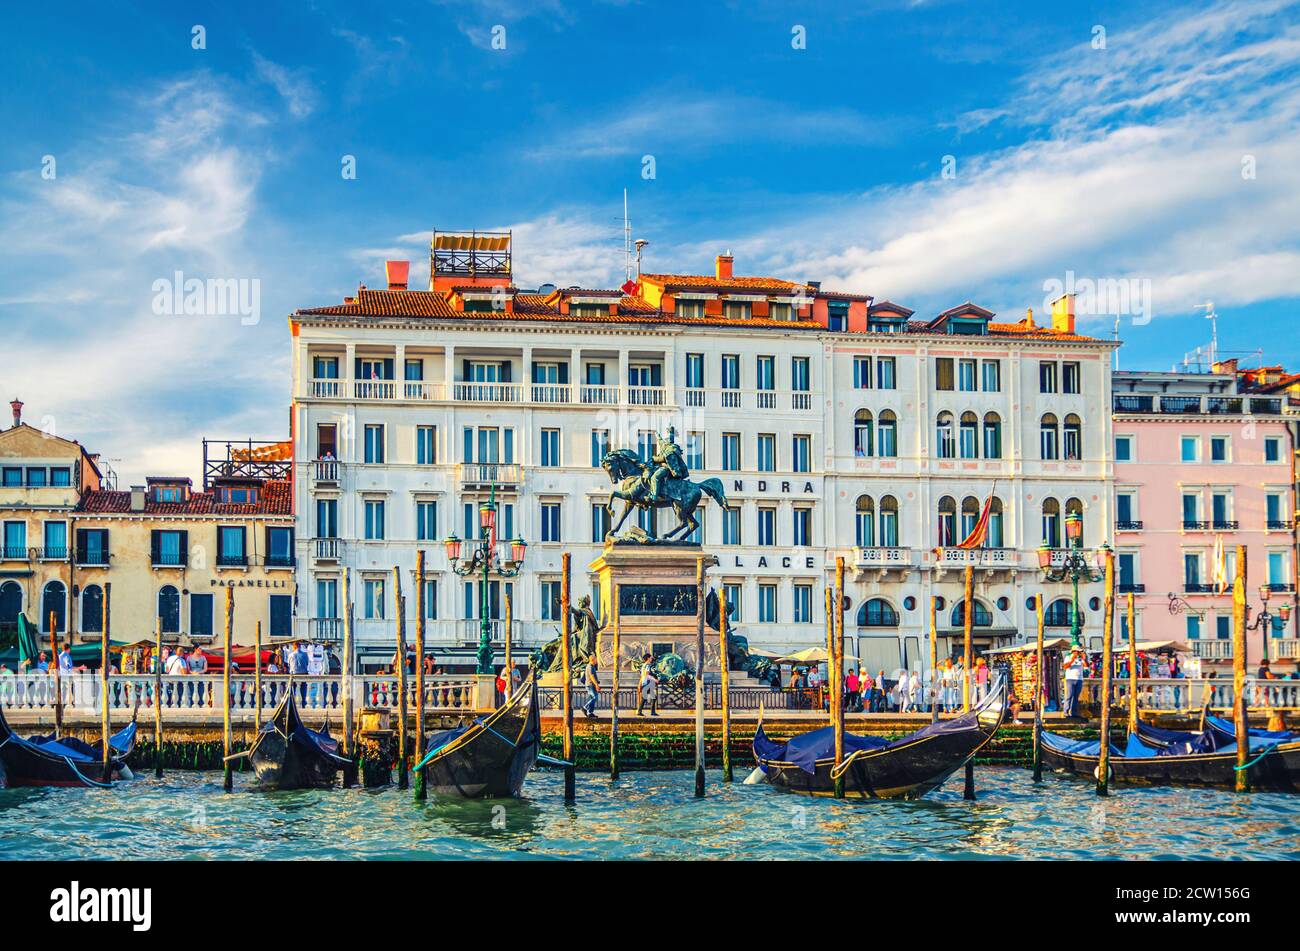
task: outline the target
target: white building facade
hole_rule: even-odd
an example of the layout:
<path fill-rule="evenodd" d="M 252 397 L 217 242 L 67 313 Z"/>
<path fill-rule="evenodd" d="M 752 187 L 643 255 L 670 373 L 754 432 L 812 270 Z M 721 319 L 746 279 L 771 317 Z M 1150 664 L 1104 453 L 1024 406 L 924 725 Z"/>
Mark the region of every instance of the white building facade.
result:
<path fill-rule="evenodd" d="M 495 643 L 500 643 L 504 593 L 512 594 L 515 645 L 537 647 L 556 635 L 561 553 L 572 553 L 574 601 L 595 587 L 585 568 L 602 550 L 611 482 L 599 462 L 610 447 L 651 451 L 655 434 L 673 425 L 694 479 L 721 478 L 732 510 L 704 503 L 700 541 L 721 562 L 709 575 L 738 608 L 737 628 L 754 646 L 785 652 L 825 642 L 825 594 L 839 556 L 847 561 L 848 648 L 871 668 L 919 667 L 928 655 L 929 605 L 935 596 L 942 655 L 956 645 L 965 565 L 975 564 L 975 640 L 984 647 L 1006 644 L 1034 631 L 1032 596 L 1041 590 L 1049 603 L 1068 596 L 1068 585 L 1042 583 L 1036 552 L 1041 542 L 1061 549 L 1067 511 L 1082 513 L 1086 548 L 1108 541 L 1113 518 L 1109 357 L 1114 344 L 1076 335 L 1066 300 L 1051 326 L 994 323 L 989 312 L 968 304 L 922 322 L 905 308 L 861 295 L 824 294 L 816 285 L 732 276 L 730 258 L 720 258 L 714 276 L 643 275 L 633 293 L 573 290 L 525 293 L 437 267 L 430 291 L 406 290 L 403 268 L 385 291 L 364 289 L 343 304 L 297 311 L 289 318 L 294 335 L 294 483 L 298 528 L 298 636 L 338 639 L 343 571 L 350 570 L 358 654 L 366 667 L 390 662 L 395 641 L 393 567 L 400 571 L 411 638 L 416 550 L 426 550 L 427 641 L 443 667 L 469 667 L 479 636 L 479 581 L 452 573 L 442 540 L 478 536 L 478 505 L 494 491 L 501 542 L 519 535 L 529 543 L 520 575 L 492 578 L 487 595 Z M 1083 586 L 1085 628 L 1100 634 L 1100 583 Z M 955 549 L 973 528 L 986 501 L 991 510 L 983 548 Z M 671 511 L 658 513 L 660 533 L 676 524 Z"/>

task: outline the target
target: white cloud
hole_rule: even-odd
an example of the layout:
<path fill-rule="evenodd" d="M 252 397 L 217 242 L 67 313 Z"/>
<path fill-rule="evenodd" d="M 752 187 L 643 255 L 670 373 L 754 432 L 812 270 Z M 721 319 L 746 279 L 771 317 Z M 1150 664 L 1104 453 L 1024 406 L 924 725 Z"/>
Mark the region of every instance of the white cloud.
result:
<path fill-rule="evenodd" d="M 284 100 L 291 115 L 296 118 L 304 118 L 316 110 L 318 97 L 316 90 L 304 69 L 293 70 L 275 63 L 255 51 L 252 55 L 256 74 L 258 78 L 270 84 Z"/>

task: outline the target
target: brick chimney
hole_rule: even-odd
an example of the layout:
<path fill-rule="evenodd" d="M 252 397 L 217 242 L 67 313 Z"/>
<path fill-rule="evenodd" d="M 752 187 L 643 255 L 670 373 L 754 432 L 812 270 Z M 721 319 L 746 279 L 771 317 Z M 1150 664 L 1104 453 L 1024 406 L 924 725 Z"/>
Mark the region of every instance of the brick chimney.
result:
<path fill-rule="evenodd" d="M 1075 334 L 1075 295 L 1072 293 L 1063 295 L 1052 302 L 1050 306 L 1053 330 L 1059 333 Z"/>
<path fill-rule="evenodd" d="M 386 264 L 386 273 L 389 290 L 408 290 L 408 282 L 410 262 L 406 261 L 388 260 Z"/>
<path fill-rule="evenodd" d="M 133 512 L 143 512 L 145 508 L 146 490 L 146 486 L 132 485 L 130 491 L 130 510 Z"/>
<path fill-rule="evenodd" d="M 22 414 L 23 402 L 16 398 L 10 404 L 12 412 L 13 427 L 18 427 L 22 421 Z"/>
<path fill-rule="evenodd" d="M 719 280 L 731 280 L 733 277 L 733 270 L 734 258 L 729 250 L 728 253 L 717 255 L 716 260 L 716 278 Z"/>

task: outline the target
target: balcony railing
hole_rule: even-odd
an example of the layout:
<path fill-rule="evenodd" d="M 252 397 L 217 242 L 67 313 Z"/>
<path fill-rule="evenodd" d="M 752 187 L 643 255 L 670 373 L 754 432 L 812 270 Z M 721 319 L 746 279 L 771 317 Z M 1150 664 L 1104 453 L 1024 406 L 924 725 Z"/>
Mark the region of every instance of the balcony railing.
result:
<path fill-rule="evenodd" d="M 339 462 L 335 459 L 324 459 L 313 462 L 313 481 L 317 484 L 337 484 L 339 480 Z"/>
<path fill-rule="evenodd" d="M 581 384 L 579 388 L 579 400 L 582 404 L 591 405 L 619 405 L 619 390 L 618 386 L 599 384 Z"/>
<path fill-rule="evenodd" d="M 0 547 L 0 560 L 9 561 L 30 561 L 32 550 L 25 546 L 4 545 Z"/>
<path fill-rule="evenodd" d="M 248 566 L 248 557 L 243 553 L 219 553 L 217 557 L 217 566 L 220 568 L 243 568 Z"/>
<path fill-rule="evenodd" d="M 1188 593 L 1212 593 L 1215 589 L 1215 585 L 1211 583 L 1207 583 L 1196 581 L 1185 581 L 1183 585 L 1184 591 Z"/>
<path fill-rule="evenodd" d="M 953 547 L 942 547 L 939 551 L 938 563 L 941 567 L 957 565 L 973 565 L 977 567 L 1015 567 L 1018 562 L 1018 550 L 1011 548 L 984 548 L 964 549 Z"/>
<path fill-rule="evenodd" d="M 354 382 L 354 397 L 359 400 L 390 400 L 394 398 L 396 391 L 396 382 L 391 380 L 359 380 Z"/>
<path fill-rule="evenodd" d="M 1143 520 L 1129 520 L 1127 521 L 1117 521 L 1116 525 L 1117 531 L 1143 531 Z"/>
<path fill-rule="evenodd" d="M 907 568 L 916 564 L 915 552 L 911 548 L 878 546 L 855 547 L 854 566 L 861 568 Z"/>
<path fill-rule="evenodd" d="M 1116 587 L 1119 593 L 1145 593 L 1145 583 L 1129 582 L 1131 583 L 1118 583 Z"/>
<path fill-rule="evenodd" d="M 340 641 L 343 635 L 342 618 L 310 618 L 308 624 L 310 637 L 313 641 Z"/>
<path fill-rule="evenodd" d="M 626 401 L 629 405 L 642 405 L 659 406 L 668 404 L 667 389 L 663 387 L 647 386 L 630 386 L 625 389 Z"/>
<path fill-rule="evenodd" d="M 109 565 L 110 553 L 106 550 L 77 549 L 75 555 L 75 564 L 80 567 L 102 567 Z"/>
<path fill-rule="evenodd" d="M 525 401 L 525 388 L 523 384 L 488 382 L 454 382 L 453 387 L 453 398 L 458 401 L 505 403 L 518 403 Z"/>
<path fill-rule="evenodd" d="M 1181 522 L 1183 531 L 1206 531 L 1210 529 L 1210 522 L 1205 520 L 1189 520 L 1185 519 Z"/>
<path fill-rule="evenodd" d="M 1282 638 L 1276 639 L 1272 642 L 1275 647 L 1275 655 L 1280 658 L 1300 659 L 1300 639 L 1296 638 Z"/>
<path fill-rule="evenodd" d="M 323 537 L 314 539 L 313 544 L 314 557 L 319 561 L 337 561 L 341 554 L 341 539 L 334 537 Z"/>
<path fill-rule="evenodd" d="M 1124 413 L 1154 413 L 1154 398 L 1150 396 L 1116 395 L 1113 399 L 1114 411 Z"/>
<path fill-rule="evenodd" d="M 1295 591 L 1295 587 L 1294 583 L 1284 582 L 1270 582 L 1268 585 L 1270 592 L 1290 593 Z"/>
<path fill-rule="evenodd" d="M 265 558 L 264 563 L 266 567 L 273 568 L 293 568 L 296 564 L 296 558 L 291 554 L 268 554 Z"/>
<path fill-rule="evenodd" d="M 1213 531 L 1236 531 L 1238 528 L 1238 522 L 1234 520 L 1213 520 L 1212 525 Z"/>
<path fill-rule="evenodd" d="M 1158 409 L 1155 396 L 1126 394 L 1113 396 L 1113 408 L 1116 413 L 1160 413 L 1186 415 L 1239 415 L 1246 411 L 1252 414 L 1276 415 L 1281 413 L 1281 399 L 1265 398 L 1251 398 L 1246 400 L 1239 397 L 1209 396 L 1202 401 L 1201 396 L 1160 396 Z"/>
<path fill-rule="evenodd" d="M 777 395 L 775 391 L 771 390 L 759 390 L 756 394 L 756 406 L 760 409 L 775 409 L 777 405 Z"/>
<path fill-rule="evenodd" d="M 1193 639 L 1190 641 L 1195 656 L 1202 659 L 1213 660 L 1227 660 L 1233 657 L 1233 643 L 1231 639 Z"/>
<path fill-rule="evenodd" d="M 532 383 L 531 388 L 531 400 L 536 403 L 554 403 L 565 404 L 571 402 L 571 389 L 568 384 L 548 383 Z"/>
<path fill-rule="evenodd" d="M 152 567 L 167 567 L 171 568 L 180 567 L 184 567 L 186 560 L 185 553 L 181 552 L 167 553 L 169 552 L 155 552 L 151 560 Z"/>
<path fill-rule="evenodd" d="M 403 399 L 417 401 L 430 401 L 445 399 L 445 386 L 440 383 L 436 383 L 420 381 L 403 381 L 401 390 Z"/>
<path fill-rule="evenodd" d="M 1281 414 L 1281 399 L 1263 398 L 1250 398 L 1250 412 L 1253 414 Z"/>
<path fill-rule="evenodd" d="M 1243 402 L 1241 398 L 1216 397 L 1208 397 L 1206 403 L 1207 409 L 1210 414 L 1238 415 L 1242 412 Z"/>
<path fill-rule="evenodd" d="M 792 398 L 792 409 L 797 410 L 807 410 L 811 409 L 812 403 L 812 396 L 811 392 L 805 391 L 795 391 L 791 394 Z"/>
<path fill-rule="evenodd" d="M 515 464 L 483 463 L 464 463 L 459 466 L 460 483 L 464 486 L 486 486 L 494 483 L 500 488 L 504 486 L 517 486 L 522 480 L 521 467 Z"/>
<path fill-rule="evenodd" d="M 1161 411 L 1165 413 L 1194 415 L 1202 413 L 1200 397 L 1163 396 L 1160 400 Z"/>
<path fill-rule="evenodd" d="M 460 642 L 467 647 L 479 644 L 481 634 L 481 623 L 478 618 L 461 619 L 457 622 Z M 492 643 L 504 643 L 505 621 L 498 619 L 489 619 L 489 636 Z"/>
<path fill-rule="evenodd" d="M 1278 520 L 1268 520 L 1267 525 L 1267 529 L 1271 531 L 1292 531 L 1294 528 L 1294 524 L 1292 521 Z"/>
<path fill-rule="evenodd" d="M 67 546 L 52 546 L 36 549 L 34 551 L 35 558 L 40 561 L 67 561 L 69 552 Z"/>
<path fill-rule="evenodd" d="M 345 396 L 344 381 L 337 379 L 313 379 L 310 385 L 311 397 L 321 399 L 340 399 Z"/>

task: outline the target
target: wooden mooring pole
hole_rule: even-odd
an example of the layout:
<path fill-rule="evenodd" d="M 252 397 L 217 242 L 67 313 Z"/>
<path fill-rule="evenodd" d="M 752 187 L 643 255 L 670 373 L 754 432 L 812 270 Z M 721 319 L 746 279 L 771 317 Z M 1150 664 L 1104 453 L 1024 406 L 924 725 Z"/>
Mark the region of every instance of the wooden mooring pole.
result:
<path fill-rule="evenodd" d="M 111 582 L 105 582 L 104 587 L 104 594 L 102 606 L 102 634 L 100 679 L 101 699 L 102 763 L 104 775 L 103 779 L 106 783 L 110 778 L 111 749 L 110 744 L 110 728 L 111 724 L 110 713 L 109 678 L 111 619 Z"/>
<path fill-rule="evenodd" d="M 697 592 L 697 627 L 695 675 L 695 779 L 694 794 L 696 798 L 704 797 L 705 791 L 704 669 L 705 635 L 705 559 L 701 555 L 697 560 L 696 584 Z"/>
<path fill-rule="evenodd" d="M 230 675 L 234 608 L 233 587 L 228 585 L 225 589 L 225 620 L 223 640 L 223 743 L 224 765 L 223 790 L 230 793 L 233 789 L 233 765 L 230 758 L 232 751 L 231 700 L 231 686 Z"/>
<path fill-rule="evenodd" d="M 1111 693 L 1113 673 L 1113 632 L 1114 610 L 1114 552 L 1106 547 L 1104 568 L 1105 574 L 1100 723 L 1101 742 L 1099 750 L 1098 774 L 1096 778 L 1096 795 L 1108 796 L 1110 761 Z"/>
<path fill-rule="evenodd" d="M 610 701 L 611 711 L 610 744 L 610 780 L 617 780 L 619 775 L 619 700 L 620 678 L 621 641 L 618 586 L 611 583 L 609 610 L 612 633 L 612 651 L 611 655 L 612 685 Z"/>
<path fill-rule="evenodd" d="M 844 798 L 844 779 L 841 770 L 844 758 L 844 668 L 843 664 L 844 646 L 843 616 L 844 596 L 843 590 L 845 566 L 844 558 L 836 557 L 832 623 L 833 627 L 833 670 L 831 688 L 835 766 L 837 774 L 834 780 L 833 790 L 835 798 Z"/>
<path fill-rule="evenodd" d="M 931 719 L 933 723 L 938 721 L 939 713 L 940 674 L 937 665 L 938 660 L 937 651 L 937 598 L 933 595 L 930 599 L 929 614 L 929 636 L 930 658 Z M 859 675 L 863 675 L 860 668 Z M 861 669 L 861 659 L 859 665 Z"/>
<path fill-rule="evenodd" d="M 163 758 L 162 751 L 163 737 L 162 714 L 163 699 L 162 688 L 163 661 L 162 654 L 162 618 L 157 616 L 155 628 L 154 661 L 154 769 L 156 778 L 163 778 Z"/>
<path fill-rule="evenodd" d="M 564 768 L 564 802 L 573 803 L 576 797 L 576 778 L 574 765 L 572 674 L 571 640 L 572 634 L 570 591 L 571 554 L 564 551 L 561 562 L 562 666 L 563 759 L 568 764 Z"/>
<path fill-rule="evenodd" d="M 344 767 L 342 774 L 342 785 L 346 788 L 355 784 L 357 769 L 357 745 L 354 729 L 354 712 L 352 604 L 350 593 L 350 568 L 344 568 L 342 583 L 343 605 L 343 655 L 341 659 L 341 674 L 343 697 L 343 733 L 341 740 L 343 755 L 350 760 L 350 765 Z"/>
<path fill-rule="evenodd" d="M 404 605 L 404 599 L 402 593 L 400 568 L 394 565 L 393 572 L 396 613 L 396 671 L 397 693 L 398 789 L 405 790 L 409 787 L 407 733 L 406 656 Z"/>
<path fill-rule="evenodd" d="M 1041 741 L 1043 722 L 1043 708 L 1046 697 L 1046 685 L 1043 673 L 1044 657 L 1044 617 L 1043 596 L 1041 592 L 1035 596 L 1036 629 L 1035 680 L 1032 762 L 1033 766 L 1033 782 L 1041 782 L 1042 776 Z"/>
<path fill-rule="evenodd" d="M 973 664 L 972 632 L 974 599 L 973 592 L 973 565 L 967 563 L 964 575 L 964 655 L 963 712 L 971 711 Z M 966 761 L 963 797 L 968 801 L 976 798 L 974 778 L 973 756 Z"/>
<path fill-rule="evenodd" d="M 719 632 L 721 687 L 722 750 L 723 781 L 730 783 L 734 780 L 731 758 L 731 722 L 729 688 L 728 617 L 728 607 L 725 586 L 719 590 Z"/>
<path fill-rule="evenodd" d="M 254 682 L 254 737 L 260 732 L 261 724 L 262 698 L 262 663 L 261 659 L 263 630 L 260 618 L 255 624 Z"/>
<path fill-rule="evenodd" d="M 1248 772 L 1246 767 L 1249 750 L 1248 715 L 1248 702 L 1246 684 L 1246 550 L 1244 545 L 1237 545 L 1235 551 L 1235 576 L 1233 588 L 1233 689 L 1234 717 L 1237 746 L 1237 766 L 1234 785 L 1237 792 L 1249 792 Z"/>
<path fill-rule="evenodd" d="M 52 610 L 49 613 L 49 627 L 51 634 L 51 645 L 52 649 L 55 692 L 55 740 L 63 735 L 63 694 L 58 632 L 56 611 Z M 69 639 L 71 648 L 71 634 Z"/>
<path fill-rule="evenodd" d="M 1138 681 L 1134 595 L 1129 591 L 1127 598 L 1128 633 L 1129 638 L 1128 651 L 1128 729 L 1130 733 L 1136 733 L 1138 722 Z"/>
<path fill-rule="evenodd" d="M 424 720 L 426 699 L 425 690 L 425 665 L 424 661 L 425 641 L 425 550 L 419 549 L 416 553 L 416 568 L 415 579 L 416 589 L 415 654 L 416 658 L 415 681 L 415 755 L 417 762 L 424 756 Z M 424 769 L 419 769 L 415 777 L 415 800 L 425 800 L 427 796 Z M 509 642 L 508 626 L 509 616 L 509 595 L 507 595 L 507 646 Z"/>

